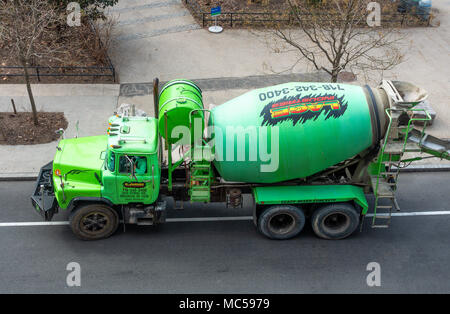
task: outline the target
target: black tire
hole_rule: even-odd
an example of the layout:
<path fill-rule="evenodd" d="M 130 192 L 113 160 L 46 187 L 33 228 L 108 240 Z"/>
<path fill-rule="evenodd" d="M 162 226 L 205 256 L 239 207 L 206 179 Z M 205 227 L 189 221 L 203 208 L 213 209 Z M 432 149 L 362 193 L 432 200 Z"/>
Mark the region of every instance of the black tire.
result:
<path fill-rule="evenodd" d="M 294 237 L 300 233 L 305 224 L 305 215 L 302 209 L 289 205 L 276 205 L 267 208 L 262 212 L 258 218 L 258 229 L 262 234 L 271 239 L 283 240 Z"/>
<path fill-rule="evenodd" d="M 119 218 L 117 212 L 109 206 L 102 204 L 88 204 L 74 209 L 69 218 L 70 226 L 73 232 L 79 239 L 88 241 L 91 240 L 97 240 L 106 238 L 112 235 L 117 230 L 119 223 Z"/>
<path fill-rule="evenodd" d="M 326 239 L 342 239 L 351 235 L 357 228 L 359 224 L 360 216 L 353 205 L 346 203 L 336 203 L 317 208 L 312 215 L 311 220 L 312 228 L 317 236 Z"/>

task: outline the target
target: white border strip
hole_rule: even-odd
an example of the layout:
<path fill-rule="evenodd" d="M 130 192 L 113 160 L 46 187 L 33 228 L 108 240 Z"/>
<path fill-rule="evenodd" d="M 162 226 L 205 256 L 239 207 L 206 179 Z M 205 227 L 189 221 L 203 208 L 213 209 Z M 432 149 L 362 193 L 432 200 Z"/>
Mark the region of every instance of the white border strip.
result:
<path fill-rule="evenodd" d="M 165 221 L 169 223 L 186 222 L 198 222 L 231 221 L 246 221 L 253 220 L 253 216 L 236 216 L 234 217 L 209 217 L 175 218 L 169 218 Z M 54 226 L 69 225 L 69 221 L 56 221 L 54 222 L 4 222 L 0 223 L 0 227 L 6 227 L 41 226 Z M 450 215 L 450 211 L 430 211 L 426 212 L 414 212 L 392 213 L 393 217 L 429 216 L 446 215 Z M 376 216 L 386 216 L 389 214 L 383 213 Z M 366 217 L 373 217 L 373 214 L 367 214 Z"/>

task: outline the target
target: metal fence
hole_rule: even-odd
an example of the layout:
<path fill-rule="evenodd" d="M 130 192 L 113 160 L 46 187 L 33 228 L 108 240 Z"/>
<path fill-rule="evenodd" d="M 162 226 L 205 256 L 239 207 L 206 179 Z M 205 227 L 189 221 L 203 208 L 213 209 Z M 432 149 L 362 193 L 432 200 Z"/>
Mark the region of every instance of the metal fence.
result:
<path fill-rule="evenodd" d="M 228 25 L 231 27 L 238 24 L 243 25 L 253 25 L 262 26 L 268 23 L 282 23 L 288 25 L 294 25 L 298 23 L 292 15 L 288 15 L 288 18 L 277 18 L 283 14 L 273 13 L 252 13 L 230 12 L 224 12 L 217 20 L 222 25 Z M 381 16 L 381 23 L 392 25 L 405 26 L 417 26 L 419 25 L 430 26 L 430 18 L 426 19 L 421 19 L 410 14 L 403 14 L 385 14 Z M 207 25 L 212 24 L 216 21 L 216 19 L 211 17 L 209 13 L 202 12 L 201 15 L 202 27 L 206 27 Z M 369 27 L 364 19 L 360 24 L 361 27 Z M 302 18 L 309 18 L 306 13 Z M 329 14 L 327 18 L 330 18 Z"/>
<path fill-rule="evenodd" d="M 294 17 L 290 14 L 286 14 L 281 12 L 222 12 L 220 16 L 216 19 L 223 26 L 228 25 L 231 27 L 238 25 L 243 25 L 262 26 L 268 23 L 282 23 L 288 25 L 295 25 L 296 21 Z M 394 14 L 381 14 L 381 19 L 382 23 L 392 24 L 402 26 L 412 26 L 423 25 L 430 26 L 431 16 L 423 17 L 419 14 L 403 13 L 396 13 Z M 191 12 L 201 23 L 203 28 L 215 22 L 216 18 L 211 17 L 210 12 L 203 12 L 200 6 L 195 0 L 184 0 L 184 3 L 189 7 Z M 331 15 L 324 12 L 324 16 L 329 19 Z M 306 19 L 311 15 L 305 14 L 301 15 Z M 361 25 L 362 26 L 367 26 L 365 19 Z"/>
<path fill-rule="evenodd" d="M 290 24 L 294 21 L 291 19 L 291 15 L 287 18 L 282 18 L 276 17 L 282 15 L 277 13 L 256 13 L 247 12 L 249 13 L 239 12 L 223 12 L 219 18 L 217 18 L 217 22 L 225 23 L 232 27 L 239 24 L 241 25 L 245 24 L 248 25 L 252 24 L 253 25 L 257 24 L 262 25 L 266 23 L 283 23 Z M 216 19 L 211 17 L 209 13 L 202 12 L 202 27 L 204 27 L 210 23 L 214 22 Z"/>
<path fill-rule="evenodd" d="M 97 67 L 93 66 L 89 67 L 71 66 L 57 66 L 53 67 L 47 66 L 31 66 L 27 67 L 30 71 L 29 77 L 37 77 L 38 82 L 41 82 L 41 77 L 93 77 L 91 78 L 100 77 L 111 77 L 114 83 L 116 80 L 116 75 L 115 68 L 109 60 L 109 66 L 105 67 Z M 5 77 L 24 77 L 24 67 L 20 66 L 0 66 L 0 78 Z M 5 70 L 21 70 L 20 73 L 4 73 Z"/>

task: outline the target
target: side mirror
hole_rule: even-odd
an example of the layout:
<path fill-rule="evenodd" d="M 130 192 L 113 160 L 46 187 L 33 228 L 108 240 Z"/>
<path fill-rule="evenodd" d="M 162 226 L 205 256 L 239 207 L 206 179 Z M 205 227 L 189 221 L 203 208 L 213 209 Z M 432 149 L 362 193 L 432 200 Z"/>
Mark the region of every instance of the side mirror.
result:
<path fill-rule="evenodd" d="M 100 154 L 100 158 L 101 160 L 105 160 L 106 156 L 106 151 L 102 151 Z"/>
<path fill-rule="evenodd" d="M 131 174 L 130 172 L 130 179 L 135 179 L 137 182 L 137 178 L 135 172 L 135 165 L 132 159 L 130 158 L 126 155 L 125 156 L 130 164 L 131 169 L 130 170 Z"/>
<path fill-rule="evenodd" d="M 61 128 L 56 131 L 55 132 L 55 133 L 60 135 L 62 138 L 63 139 L 65 139 L 65 130 L 62 128 Z"/>

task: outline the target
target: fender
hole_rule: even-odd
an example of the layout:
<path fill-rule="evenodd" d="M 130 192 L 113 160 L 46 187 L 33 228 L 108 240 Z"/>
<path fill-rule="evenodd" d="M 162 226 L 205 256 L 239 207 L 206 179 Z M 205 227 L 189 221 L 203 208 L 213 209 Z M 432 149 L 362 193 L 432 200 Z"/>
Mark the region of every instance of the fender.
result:
<path fill-rule="evenodd" d="M 80 202 L 84 202 L 101 203 L 105 204 L 113 208 L 114 206 L 114 204 L 109 200 L 105 198 L 101 197 L 74 197 L 69 203 L 67 208 L 71 211 L 74 209 L 76 203 Z"/>

